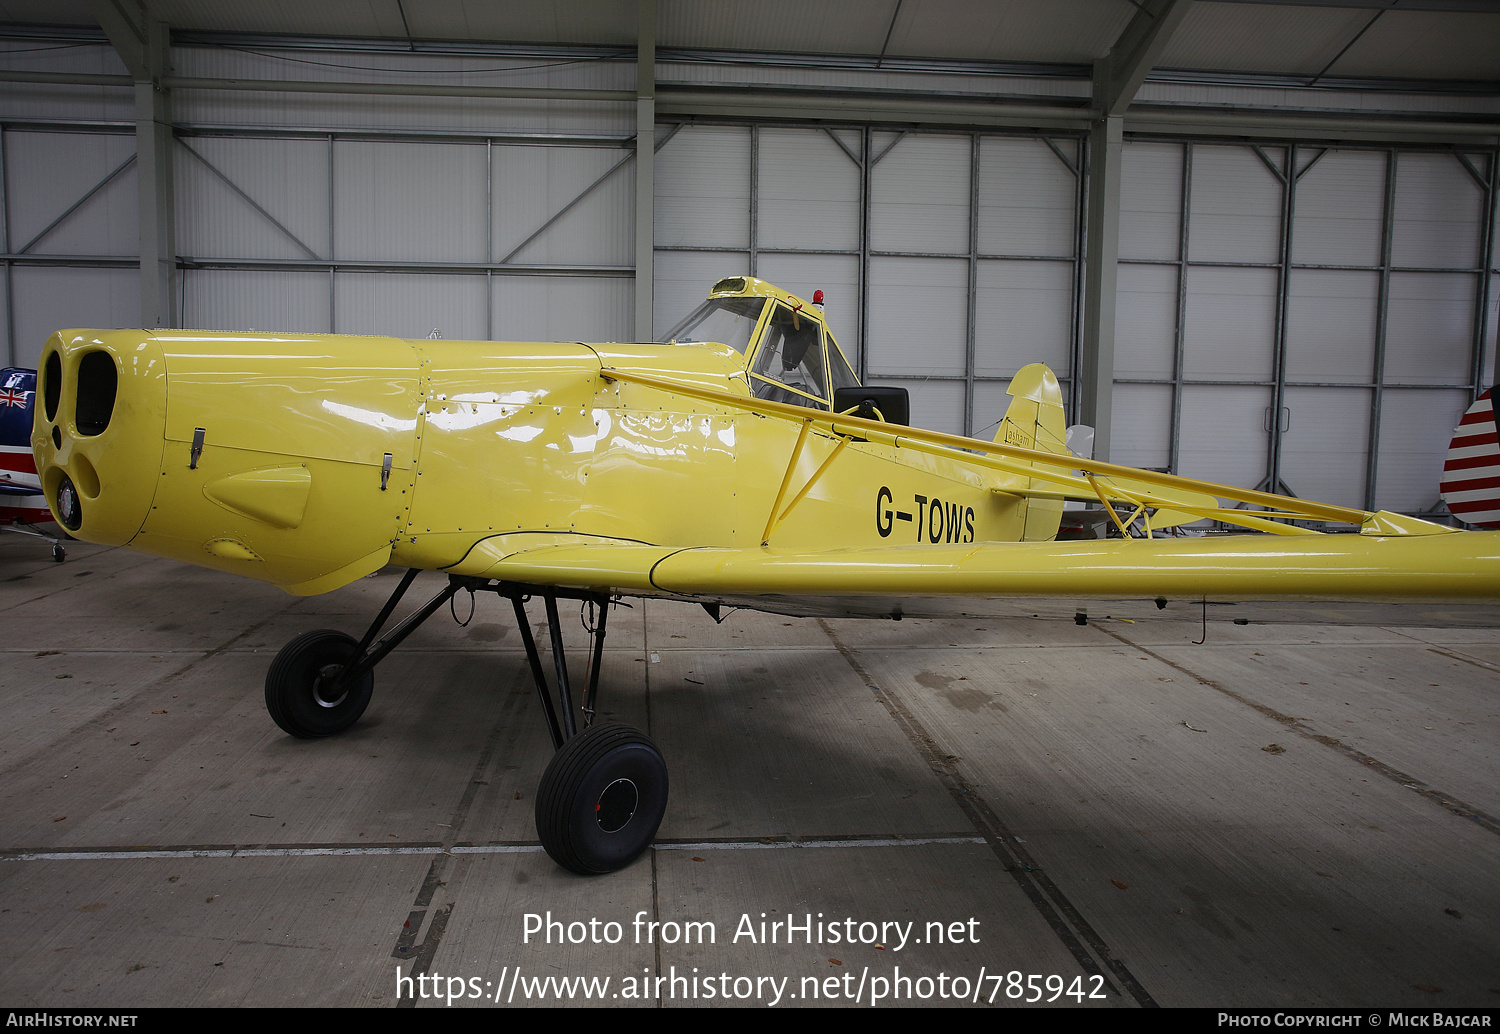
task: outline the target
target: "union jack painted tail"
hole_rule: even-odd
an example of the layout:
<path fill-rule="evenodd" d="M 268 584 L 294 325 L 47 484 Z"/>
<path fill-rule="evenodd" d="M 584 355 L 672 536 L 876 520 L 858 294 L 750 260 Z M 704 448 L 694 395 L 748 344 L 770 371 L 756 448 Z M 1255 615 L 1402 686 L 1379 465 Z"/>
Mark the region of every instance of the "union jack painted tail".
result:
<path fill-rule="evenodd" d="M 30 524 L 52 522 L 52 516 L 42 493 L 30 441 L 35 397 L 36 371 L 9 367 L 0 372 L 0 525 L 15 522 Z"/>

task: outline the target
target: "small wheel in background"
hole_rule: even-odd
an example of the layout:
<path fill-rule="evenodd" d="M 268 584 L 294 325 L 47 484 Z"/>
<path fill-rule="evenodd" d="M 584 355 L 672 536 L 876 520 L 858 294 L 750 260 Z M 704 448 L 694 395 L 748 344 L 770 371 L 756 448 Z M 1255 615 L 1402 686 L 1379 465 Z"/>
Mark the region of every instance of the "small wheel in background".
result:
<path fill-rule="evenodd" d="M 325 629 L 307 632 L 290 641 L 276 656 L 267 673 L 265 685 L 266 706 L 271 717 L 284 732 L 300 738 L 319 738 L 339 733 L 351 726 L 365 711 L 373 691 L 373 672 L 367 672 L 352 685 L 338 686 L 336 681 L 346 665 L 353 659 L 358 646 L 356 641 L 343 632 Z"/>

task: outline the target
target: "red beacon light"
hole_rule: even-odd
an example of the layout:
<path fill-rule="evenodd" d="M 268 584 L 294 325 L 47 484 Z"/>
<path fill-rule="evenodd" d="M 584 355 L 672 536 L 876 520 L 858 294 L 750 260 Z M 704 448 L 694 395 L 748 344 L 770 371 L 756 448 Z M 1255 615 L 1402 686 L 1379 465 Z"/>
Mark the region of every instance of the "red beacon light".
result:
<path fill-rule="evenodd" d="M 813 300 L 812 304 L 821 311 L 824 307 L 824 292 L 821 290 L 816 290 L 813 296 Z"/>

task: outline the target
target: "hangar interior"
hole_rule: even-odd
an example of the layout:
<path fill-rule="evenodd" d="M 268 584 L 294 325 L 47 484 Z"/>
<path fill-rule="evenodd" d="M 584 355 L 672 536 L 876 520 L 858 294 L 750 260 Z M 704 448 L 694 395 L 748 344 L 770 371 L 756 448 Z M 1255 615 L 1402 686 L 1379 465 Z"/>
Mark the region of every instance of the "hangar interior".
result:
<path fill-rule="evenodd" d="M 6 366 L 30 366 L 58 327 L 163 327 L 531 341 L 655 341 L 721 277 L 750 273 L 808 298 L 825 291 L 829 324 L 865 382 L 908 387 L 916 426 L 989 438 L 1020 366 L 1045 360 L 1064 383 L 1070 420 L 1095 426 L 1095 458 L 1371 510 L 1440 515 L 1437 483 L 1454 424 L 1494 376 L 1500 301 L 1500 5 L 1486 0 L 493 0 L 0 0 L 0 284 Z M 258 702 L 260 672 L 281 640 L 320 623 L 362 628 L 388 588 L 384 575 L 316 600 L 81 544 L 60 567 L 6 535 L 6 826 L 0 899 L 31 934 L 7 946 L 0 989 L 15 1004 L 398 1004 L 394 966 L 498 980 L 503 965 L 584 975 L 699 968 L 823 978 L 901 961 L 873 950 L 722 944 L 741 913 L 804 911 L 956 921 L 983 912 L 994 940 L 933 948 L 918 966 L 1100 976 L 1102 1004 L 1495 1005 L 1500 944 L 1495 608 L 1241 607 L 1109 605 L 1075 626 L 1072 603 L 1006 604 L 950 622 L 850 625 L 737 614 L 720 626 L 682 608 L 644 602 L 610 634 L 611 707 L 676 749 L 673 811 L 651 860 L 603 881 L 573 881 L 535 851 L 524 796 L 547 759 L 513 627 L 503 616 L 455 634 L 431 628 L 383 669 L 389 710 L 317 753 L 271 729 Z M 663 921 L 717 918 L 720 945 L 523 945 L 517 918 L 529 910 L 628 919 L 640 909 Z M 286 829 L 246 833 L 244 815 L 279 814 Z M 724 756 L 742 736 L 761 758 Z"/>

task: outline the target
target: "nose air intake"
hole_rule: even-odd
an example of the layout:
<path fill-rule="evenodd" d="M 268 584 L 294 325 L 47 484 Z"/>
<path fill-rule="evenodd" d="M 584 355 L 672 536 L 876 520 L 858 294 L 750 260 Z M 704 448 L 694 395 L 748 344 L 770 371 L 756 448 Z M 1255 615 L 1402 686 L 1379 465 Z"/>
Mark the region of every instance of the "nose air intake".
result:
<path fill-rule="evenodd" d="M 120 546 L 132 540 L 145 520 L 159 479 L 166 400 L 165 374 L 161 351 L 150 335 L 140 331 L 65 330 L 53 334 L 42 348 L 31 442 L 43 491 L 58 522 L 82 540 Z"/>
<path fill-rule="evenodd" d="M 115 403 L 118 386 L 118 374 L 114 359 L 105 351 L 94 351 L 84 355 L 79 362 L 75 401 L 75 424 L 81 436 L 92 437 L 101 434 L 108 427 Z"/>
<path fill-rule="evenodd" d="M 61 395 L 62 368 L 59 352 L 51 351 L 46 358 L 42 373 L 42 392 L 45 417 L 48 422 L 56 421 Z"/>

